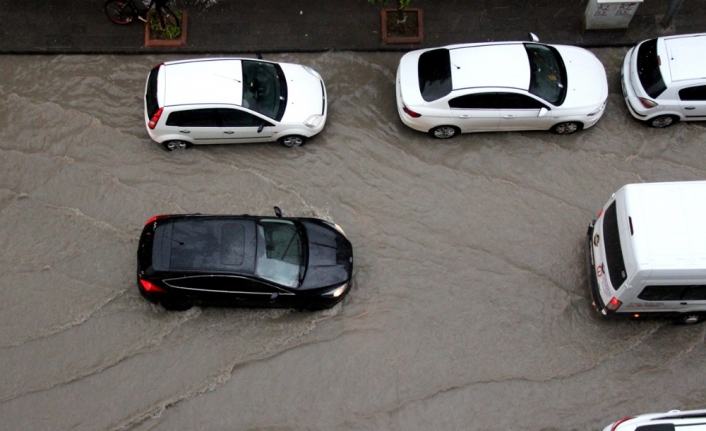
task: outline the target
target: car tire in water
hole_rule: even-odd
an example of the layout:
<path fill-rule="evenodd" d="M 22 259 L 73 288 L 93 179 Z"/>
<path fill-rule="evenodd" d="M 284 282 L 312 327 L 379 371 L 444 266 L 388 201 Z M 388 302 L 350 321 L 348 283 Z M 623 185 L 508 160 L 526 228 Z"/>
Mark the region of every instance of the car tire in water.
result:
<path fill-rule="evenodd" d="M 657 128 L 665 128 L 670 126 L 676 123 L 679 119 L 673 116 L 669 115 L 662 115 L 653 118 L 647 121 L 650 127 Z"/>
<path fill-rule="evenodd" d="M 162 300 L 160 303 L 165 310 L 172 311 L 184 311 L 188 310 L 193 307 L 193 303 L 187 301 L 181 300 L 183 301 L 177 300 Z"/>
<path fill-rule="evenodd" d="M 557 134 L 564 135 L 572 134 L 582 129 L 583 125 L 578 122 L 563 122 L 553 126 L 552 131 Z"/>
<path fill-rule="evenodd" d="M 450 139 L 460 134 L 460 130 L 456 127 L 452 126 L 438 126 L 432 129 L 428 132 L 436 139 Z"/>
<path fill-rule="evenodd" d="M 304 145 L 306 142 L 306 138 L 302 136 L 296 135 L 289 135 L 291 136 L 286 136 L 279 139 L 279 142 L 286 147 L 296 147 Z"/>
<path fill-rule="evenodd" d="M 189 142 L 177 140 L 170 140 L 172 141 L 167 141 L 163 143 L 164 148 L 168 151 L 172 151 L 176 150 L 187 149 L 191 147 L 192 146 Z"/>
<path fill-rule="evenodd" d="M 674 319 L 674 323 L 686 325 L 700 323 L 704 321 L 706 317 L 705 315 L 696 313 L 686 313 L 681 315 Z"/>
<path fill-rule="evenodd" d="M 120 0 L 108 0 L 104 6 L 105 13 L 112 22 L 122 25 L 129 24 L 133 20 L 137 13 L 130 3 Z"/>

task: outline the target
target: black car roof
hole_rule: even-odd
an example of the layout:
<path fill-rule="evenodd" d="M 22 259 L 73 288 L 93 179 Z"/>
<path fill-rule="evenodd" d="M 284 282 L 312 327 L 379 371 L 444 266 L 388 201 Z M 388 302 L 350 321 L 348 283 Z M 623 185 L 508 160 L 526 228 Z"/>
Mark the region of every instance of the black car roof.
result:
<path fill-rule="evenodd" d="M 211 271 L 246 274 L 253 274 L 255 269 L 257 241 L 256 221 L 252 219 L 195 217 L 171 220 L 157 229 L 153 251 L 153 264 L 157 270 L 180 271 Z"/>

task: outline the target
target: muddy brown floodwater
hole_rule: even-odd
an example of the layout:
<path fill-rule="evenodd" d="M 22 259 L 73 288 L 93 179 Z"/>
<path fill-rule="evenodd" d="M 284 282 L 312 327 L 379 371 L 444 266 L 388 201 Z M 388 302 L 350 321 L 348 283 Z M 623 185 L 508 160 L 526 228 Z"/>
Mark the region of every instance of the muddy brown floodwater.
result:
<path fill-rule="evenodd" d="M 630 118 L 620 94 L 619 67 L 626 49 L 594 50 L 607 67 L 611 92 L 606 114 L 594 128 L 568 137 L 541 132 L 464 135 L 450 141 L 437 141 L 402 125 L 395 109 L 394 78 L 400 54 L 339 52 L 269 55 L 269 59 L 304 63 L 323 73 L 330 99 L 329 121 L 323 132 L 302 148 L 289 149 L 276 144 L 203 147 L 169 154 L 150 140 L 144 129 L 142 99 L 145 78 L 152 65 L 176 56 L 0 56 L 0 429 L 147 430 L 599 430 L 613 420 L 637 413 L 706 407 L 705 325 L 682 327 L 663 321 L 617 322 L 601 320 L 590 306 L 582 245 L 588 224 L 612 193 L 628 182 L 705 179 L 706 126 L 682 123 L 665 130 L 650 129 Z M 135 284 L 135 251 L 143 223 L 152 215 L 183 212 L 271 214 L 276 204 L 289 216 L 320 216 L 343 226 L 355 248 L 354 289 L 342 304 L 325 312 L 200 308 L 170 313 L 141 299 Z"/>

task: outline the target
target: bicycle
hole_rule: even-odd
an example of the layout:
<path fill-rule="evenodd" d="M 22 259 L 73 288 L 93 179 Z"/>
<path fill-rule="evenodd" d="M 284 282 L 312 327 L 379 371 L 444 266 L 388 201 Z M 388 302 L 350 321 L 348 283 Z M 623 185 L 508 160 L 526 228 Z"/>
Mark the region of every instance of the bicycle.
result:
<path fill-rule="evenodd" d="M 166 4 L 168 0 L 151 0 L 147 8 L 138 7 L 133 0 L 107 0 L 104 6 L 105 13 L 111 21 L 117 24 L 124 25 L 131 23 L 136 18 L 142 21 L 146 22 L 146 14 L 154 5 L 162 30 L 168 26 L 179 26 L 179 21 L 177 17 Z"/>

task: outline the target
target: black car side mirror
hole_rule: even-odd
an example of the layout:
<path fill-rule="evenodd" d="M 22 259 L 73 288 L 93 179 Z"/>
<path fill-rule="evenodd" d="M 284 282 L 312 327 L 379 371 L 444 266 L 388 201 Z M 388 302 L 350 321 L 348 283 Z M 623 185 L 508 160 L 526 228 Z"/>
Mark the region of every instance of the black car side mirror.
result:
<path fill-rule="evenodd" d="M 280 208 L 278 206 L 274 206 L 274 210 L 275 214 L 278 218 L 280 218 L 282 217 L 282 213 Z"/>
<path fill-rule="evenodd" d="M 264 122 L 263 124 L 262 122 L 258 128 L 257 133 L 261 133 L 263 130 L 265 126 Z"/>

